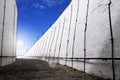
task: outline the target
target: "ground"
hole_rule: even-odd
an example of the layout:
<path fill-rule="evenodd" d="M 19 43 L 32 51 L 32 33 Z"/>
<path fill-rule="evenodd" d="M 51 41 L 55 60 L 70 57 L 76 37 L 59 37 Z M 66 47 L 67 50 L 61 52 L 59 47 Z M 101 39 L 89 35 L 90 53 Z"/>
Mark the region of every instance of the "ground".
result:
<path fill-rule="evenodd" d="M 87 74 L 84 74 L 84 73 L 73 69 L 62 65 L 49 65 L 47 62 L 39 60 L 29 59 L 18 59 L 17 58 L 16 63 L 13 64 L 2 68 L 0 68 L 0 80 L 107 80 L 99 77 L 97 77 Z"/>

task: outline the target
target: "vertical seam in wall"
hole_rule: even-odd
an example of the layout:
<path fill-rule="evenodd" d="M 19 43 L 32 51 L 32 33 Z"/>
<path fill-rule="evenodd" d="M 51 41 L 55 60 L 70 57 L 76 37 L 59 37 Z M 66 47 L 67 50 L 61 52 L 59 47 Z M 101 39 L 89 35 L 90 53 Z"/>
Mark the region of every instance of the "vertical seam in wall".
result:
<path fill-rule="evenodd" d="M 44 57 L 44 53 L 43 50 L 45 42 L 44 37 L 43 38 L 43 43 L 41 51 L 42 53 L 42 57 Z"/>
<path fill-rule="evenodd" d="M 78 19 L 79 6 L 79 0 L 78 0 L 78 4 L 76 17 L 75 26 L 73 39 L 72 52 L 72 66 L 73 68 L 73 64 L 74 52 L 75 43 L 76 37 L 76 32 Z"/>
<path fill-rule="evenodd" d="M 46 45 L 45 57 L 45 61 L 46 61 L 48 48 L 49 42 L 48 43 L 49 40 L 50 36 L 48 36 L 49 38 L 47 38 L 48 40 L 46 42 L 47 47 Z"/>
<path fill-rule="evenodd" d="M 42 35 L 41 42 L 42 40 L 41 44 L 42 43 L 40 51 L 41 53 L 41 58 L 45 55 L 43 54 L 42 54 L 44 42 L 43 40 L 44 38 L 43 34 L 44 34 L 42 29 Z"/>
<path fill-rule="evenodd" d="M 37 55 L 35 56 L 40 57 L 38 56 L 39 54 L 39 42 L 37 45 L 37 54 L 36 52 Z"/>
<path fill-rule="evenodd" d="M 55 44 L 54 56 L 54 60 L 55 60 L 55 56 L 57 45 L 58 37 L 60 29 L 60 22 L 59 24 L 58 28 L 59 26 L 57 36 Z"/>
<path fill-rule="evenodd" d="M 49 52 L 48 50 L 49 59 L 50 61 L 50 53 L 52 41 L 52 36 L 54 33 L 54 28 L 52 26 L 52 32 L 49 45 Z"/>
<path fill-rule="evenodd" d="M 41 47 L 41 42 L 40 44 L 41 41 L 40 39 L 38 48 L 39 50 L 39 58 L 41 58 L 41 51 L 40 53 Z"/>
<path fill-rule="evenodd" d="M 50 35 L 48 40 L 49 42 L 48 43 L 47 51 L 46 51 L 46 58 L 48 58 L 47 54 L 48 54 L 49 51 L 50 40 L 52 35 L 52 30 L 51 29 Z M 52 29 L 52 28 L 51 28 Z"/>
<path fill-rule="evenodd" d="M 36 42 L 37 43 L 36 48 L 36 57 L 37 59 L 38 51 L 38 43 Z"/>
<path fill-rule="evenodd" d="M 15 34 L 14 36 L 15 32 L 14 33 L 15 29 L 15 4 L 14 6 L 14 10 L 13 23 L 13 44 L 12 48 L 13 52 L 12 50 L 12 55 L 13 57 L 15 53 L 14 50 L 15 46 L 14 41 Z M 12 57 L 12 61 L 13 63 L 13 59 Z"/>
<path fill-rule="evenodd" d="M 48 57 L 50 61 L 50 47 L 52 36 L 53 32 L 53 28 L 52 27 L 50 38 L 49 46 L 47 47 L 49 47 L 48 50 L 49 48 L 48 53 Z"/>
<path fill-rule="evenodd" d="M 43 57 L 42 51 L 44 43 L 43 39 L 42 38 L 42 43 L 40 53 L 41 51 L 41 57 Z"/>
<path fill-rule="evenodd" d="M 41 44 L 39 46 L 39 52 L 41 53 L 41 52 L 42 44 L 42 39 L 40 39 Z M 41 54 L 40 55 L 41 59 L 42 58 L 42 54 Z"/>
<path fill-rule="evenodd" d="M 61 35 L 60 43 L 59 47 L 58 58 L 57 63 L 59 63 L 59 57 L 60 59 L 59 55 L 60 57 L 60 52 L 61 46 L 63 35 L 65 23 L 65 16 L 64 18 L 63 25 Z"/>
<path fill-rule="evenodd" d="M 43 40 L 42 50 L 41 48 L 42 56 L 43 58 L 44 56 L 44 52 L 45 40 L 44 41 L 45 37 L 47 36 L 44 36 L 43 38 L 44 42 Z"/>
<path fill-rule="evenodd" d="M 109 23 L 110 29 L 111 41 L 111 47 L 112 53 L 111 51 L 112 61 L 112 71 L 113 73 L 112 72 L 113 76 L 113 80 L 117 80 L 115 78 L 115 73 L 114 60 L 114 39 L 112 26 L 111 15 L 111 2 L 112 4 L 111 0 L 109 0 L 108 8 L 109 16 Z"/>
<path fill-rule="evenodd" d="M 45 57 L 44 51 L 45 43 L 46 45 L 46 40 L 44 40 L 46 37 L 45 35 L 43 39 L 43 41 L 44 39 L 42 50 L 43 55 L 41 56 L 44 57 Z"/>
<path fill-rule="evenodd" d="M 69 28 L 67 40 L 66 53 L 66 55 L 65 66 L 67 63 L 68 51 L 69 43 L 69 39 L 71 31 L 70 33 L 71 29 L 71 25 L 72 17 L 72 8 L 73 8 L 71 4 L 71 10 L 70 17 L 70 21 Z"/>
<path fill-rule="evenodd" d="M 86 65 L 85 66 L 86 60 L 86 33 L 88 25 L 87 26 L 88 21 L 88 17 L 89 7 L 89 0 L 88 1 L 87 6 L 86 19 L 84 32 L 84 73 L 85 71 L 85 67 Z"/>
<path fill-rule="evenodd" d="M 40 41 L 39 39 L 38 51 L 39 54 L 38 55 L 40 59 L 41 57 L 40 54 L 41 56 L 40 52 L 41 46 Z"/>
<path fill-rule="evenodd" d="M 46 48 L 48 37 L 48 35 L 45 41 L 45 44 L 43 52 L 44 52 L 45 55 L 45 52 Z M 46 58 L 46 54 L 44 57 Z M 39 53 L 38 52 L 38 54 L 39 54 Z"/>
<path fill-rule="evenodd" d="M 49 54 L 51 54 L 51 51 L 54 39 L 56 30 L 56 27 L 54 27 L 54 31 L 51 44 L 50 46 L 50 50 Z M 51 55 L 51 57 L 52 57 L 52 56 Z M 50 58 L 49 57 L 49 59 L 50 59 Z"/>
<path fill-rule="evenodd" d="M 40 55 L 42 59 L 41 48 L 42 50 L 42 48 L 42 38 L 40 42 L 41 42 L 39 49 Z"/>
<path fill-rule="evenodd" d="M 0 65 L 2 65 L 2 61 L 3 49 L 3 41 L 4 33 L 5 21 L 5 15 L 6 11 L 5 13 L 6 5 L 6 0 L 4 0 L 4 7 L 3 18 L 3 22 L 2 33 L 1 46 L 1 56 L 0 54 L 1 58 L 1 64 Z"/>

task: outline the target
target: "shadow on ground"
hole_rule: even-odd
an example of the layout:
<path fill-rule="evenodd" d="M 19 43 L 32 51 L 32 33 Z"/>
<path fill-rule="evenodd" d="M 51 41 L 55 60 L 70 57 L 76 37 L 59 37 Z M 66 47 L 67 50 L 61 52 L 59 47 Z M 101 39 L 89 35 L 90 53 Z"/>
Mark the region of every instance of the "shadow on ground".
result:
<path fill-rule="evenodd" d="M 84 73 L 70 68 L 65 66 L 60 65 L 56 65 L 56 67 L 54 68 L 49 67 L 49 64 L 46 62 L 40 60 L 26 59 L 18 59 L 15 61 L 17 62 L 11 65 L 6 67 L 0 68 L 0 80 L 107 80 L 99 77 L 96 77 L 88 74 L 84 74 Z"/>

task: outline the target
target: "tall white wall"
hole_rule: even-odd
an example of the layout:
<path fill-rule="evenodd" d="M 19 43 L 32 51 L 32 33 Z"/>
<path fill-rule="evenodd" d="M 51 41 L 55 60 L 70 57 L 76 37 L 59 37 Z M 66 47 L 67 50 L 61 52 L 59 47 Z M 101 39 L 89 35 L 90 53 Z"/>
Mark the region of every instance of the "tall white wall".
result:
<path fill-rule="evenodd" d="M 4 66 L 15 62 L 16 54 L 16 35 L 17 19 L 17 10 L 16 1 L 14 0 L 1 0 L 0 3 L 0 66 Z"/>
<path fill-rule="evenodd" d="M 85 72 L 106 78 L 110 78 L 114 80 L 119 80 L 120 78 L 120 28 L 120 1 L 118 0 L 72 0 L 68 7 L 66 9 L 51 27 L 26 53 L 25 57 L 32 57 L 37 56 L 42 59 L 47 61 L 51 61 L 57 63 L 63 64 Z"/>

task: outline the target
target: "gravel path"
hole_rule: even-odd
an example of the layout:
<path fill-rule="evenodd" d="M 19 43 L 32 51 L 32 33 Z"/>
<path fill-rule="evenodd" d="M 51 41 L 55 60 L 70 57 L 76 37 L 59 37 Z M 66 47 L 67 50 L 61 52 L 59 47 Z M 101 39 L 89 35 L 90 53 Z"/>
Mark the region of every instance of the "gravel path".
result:
<path fill-rule="evenodd" d="M 65 66 L 59 65 L 48 66 L 50 65 L 46 62 L 38 60 L 24 59 L 18 59 L 17 58 L 16 63 L 13 64 L 6 67 L 0 68 L 0 80 L 106 80 L 102 78 L 101 78 L 86 74 L 86 75 L 82 72 L 75 70 Z"/>

